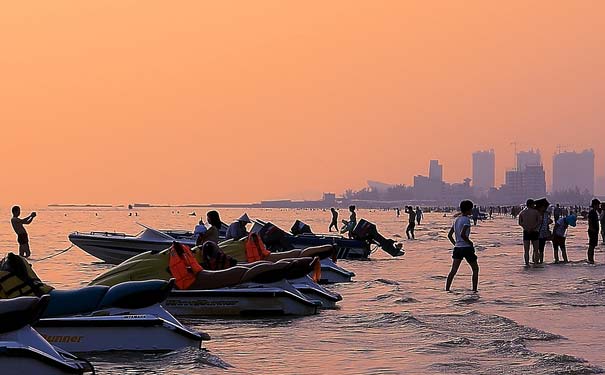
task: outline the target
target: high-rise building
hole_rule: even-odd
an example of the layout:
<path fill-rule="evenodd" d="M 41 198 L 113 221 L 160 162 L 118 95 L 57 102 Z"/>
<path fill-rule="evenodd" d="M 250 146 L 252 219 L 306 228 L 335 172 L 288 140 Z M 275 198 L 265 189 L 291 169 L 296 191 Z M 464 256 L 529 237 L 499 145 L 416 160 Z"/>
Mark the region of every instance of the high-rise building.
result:
<path fill-rule="evenodd" d="M 439 164 L 438 160 L 430 160 L 429 173 L 429 178 L 430 180 L 439 181 L 443 181 L 443 165 Z"/>
<path fill-rule="evenodd" d="M 545 173 L 542 165 L 527 165 L 522 172 L 518 170 L 507 171 L 505 177 L 505 183 L 500 190 L 502 190 L 498 198 L 500 202 L 504 202 L 508 204 L 512 203 L 519 204 L 526 201 L 529 198 L 538 198 L 546 195 L 546 188 Z"/>
<path fill-rule="evenodd" d="M 553 156 L 553 192 L 561 192 L 578 189 L 581 192 L 588 191 L 591 195 L 594 194 L 595 176 L 595 159 L 593 150 L 589 149 L 581 152 L 562 152 L 558 153 Z"/>
<path fill-rule="evenodd" d="M 516 156 L 517 160 L 517 170 L 523 172 L 527 166 L 538 166 L 542 165 L 540 151 L 531 149 L 532 150 L 518 152 Z"/>
<path fill-rule="evenodd" d="M 600 196 L 603 197 L 605 196 L 605 176 L 599 176 L 596 181 L 595 192 L 595 194 Z"/>
<path fill-rule="evenodd" d="M 495 187 L 495 158 L 494 149 L 487 151 L 477 151 L 472 154 L 472 182 L 475 192 L 482 194 L 486 193 L 491 188 Z"/>

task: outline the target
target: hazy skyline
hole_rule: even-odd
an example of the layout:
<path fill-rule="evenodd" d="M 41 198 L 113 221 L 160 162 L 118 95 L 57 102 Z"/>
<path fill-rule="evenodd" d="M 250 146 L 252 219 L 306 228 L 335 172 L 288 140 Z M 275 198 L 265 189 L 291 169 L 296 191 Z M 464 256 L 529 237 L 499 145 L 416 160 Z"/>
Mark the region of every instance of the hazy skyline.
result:
<path fill-rule="evenodd" d="M 2 204 L 163 202 L 167 203 L 246 202 L 277 198 L 317 198 L 321 192 L 364 187 L 368 179 L 411 185 L 413 176 L 428 173 L 428 160 L 437 158 L 444 166 L 444 180 L 457 182 L 471 175 L 471 152 L 493 148 L 496 154 L 496 185 L 502 184 L 505 169 L 514 167 L 514 141 L 519 149 L 540 148 L 550 187 L 553 154 L 560 143 L 570 150 L 595 149 L 596 178 L 605 175 L 605 144 L 597 142 L 603 135 L 605 84 L 605 41 L 605 2 L 510 2 L 498 4 L 475 1 L 434 3 L 389 1 L 379 2 L 207 2 L 185 1 L 176 3 L 125 1 L 92 2 L 60 1 L 32 3 L 7 2 L 0 17 L 3 52 L 0 58 L 0 140 Z"/>

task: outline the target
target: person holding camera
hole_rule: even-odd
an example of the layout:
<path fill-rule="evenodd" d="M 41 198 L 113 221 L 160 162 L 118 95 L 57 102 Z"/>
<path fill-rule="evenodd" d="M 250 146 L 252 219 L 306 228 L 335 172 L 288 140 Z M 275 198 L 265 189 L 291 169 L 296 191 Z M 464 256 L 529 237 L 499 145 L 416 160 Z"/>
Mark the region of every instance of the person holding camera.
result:
<path fill-rule="evenodd" d="M 11 219 L 11 223 L 14 230 L 17 235 L 17 241 L 19 245 L 19 255 L 28 258 L 31 254 L 28 235 L 25 229 L 24 225 L 29 225 L 33 220 L 36 216 L 36 212 L 32 212 L 28 217 L 22 219 L 20 218 L 21 210 L 19 206 L 13 206 L 12 211 L 13 216 Z"/>

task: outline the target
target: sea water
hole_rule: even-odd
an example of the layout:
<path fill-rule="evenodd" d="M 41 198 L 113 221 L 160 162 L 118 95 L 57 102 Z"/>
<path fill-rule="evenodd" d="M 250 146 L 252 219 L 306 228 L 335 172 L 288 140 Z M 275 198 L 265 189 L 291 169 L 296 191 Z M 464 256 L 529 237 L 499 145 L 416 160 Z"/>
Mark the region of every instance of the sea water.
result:
<path fill-rule="evenodd" d="M 463 374 L 602 374 L 605 363 L 605 255 L 601 244 L 596 250 L 596 266 L 585 263 L 587 243 L 586 223 L 582 221 L 569 230 L 568 245 L 569 264 L 554 265 L 551 243 L 547 244 L 544 266 L 524 268 L 521 231 L 513 218 L 501 216 L 481 222 L 471 229 L 480 264 L 479 294 L 471 293 L 470 268 L 463 262 L 450 293 L 444 292 L 444 283 L 451 264 L 451 246 L 446 236 L 453 220 L 451 214 L 426 213 L 421 225 L 416 226 L 416 240 L 405 240 L 406 216 L 396 217 L 395 211 L 359 210 L 358 217 L 374 222 L 383 235 L 404 242 L 406 255 L 396 259 L 377 249 L 368 261 L 338 261 L 339 265 L 356 273 L 354 282 L 328 286 L 343 296 L 339 309 L 321 311 L 319 315 L 304 317 L 235 318 L 183 319 L 184 324 L 213 336 L 203 351 L 192 349 L 163 354 L 117 353 L 89 356 L 100 374 Z M 178 208 L 149 208 L 130 211 L 124 208 L 41 208 L 29 228 L 34 269 L 44 281 L 58 288 L 75 288 L 84 286 L 94 277 L 112 267 L 76 248 L 50 259 L 37 261 L 69 246 L 68 234 L 73 231 L 115 231 L 135 234 L 142 229 L 136 222 L 162 229 L 192 229 L 206 209 Z M 306 210 L 247 209 L 249 216 L 271 221 L 287 230 L 297 218 L 306 221 L 316 233 L 326 232 L 330 219 L 330 211 Z M 9 209 L 5 207 L 6 219 L 0 230 L 0 244 L 5 252 L 17 251 L 15 236 L 9 222 Z M 220 209 L 223 221 L 228 222 L 240 216 L 243 209 Z"/>

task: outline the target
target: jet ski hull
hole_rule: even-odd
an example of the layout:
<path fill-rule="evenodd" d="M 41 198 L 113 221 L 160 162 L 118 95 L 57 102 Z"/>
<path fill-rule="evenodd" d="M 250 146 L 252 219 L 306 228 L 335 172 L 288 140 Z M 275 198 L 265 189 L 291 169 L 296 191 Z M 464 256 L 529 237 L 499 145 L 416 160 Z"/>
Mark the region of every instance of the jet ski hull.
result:
<path fill-rule="evenodd" d="M 130 311 L 122 311 L 111 309 L 82 316 L 47 318 L 43 318 L 35 325 L 35 329 L 50 343 L 64 350 L 75 353 L 82 352 L 130 351 L 162 352 L 176 350 L 188 347 L 201 347 L 202 341 L 209 339 L 208 335 L 202 334 L 188 329 L 182 325 L 159 305 L 143 309 Z"/>
<path fill-rule="evenodd" d="M 205 316 L 212 315 L 227 316 L 250 315 L 316 315 L 322 304 L 318 301 L 312 301 L 297 293 L 278 287 L 260 287 L 244 287 L 224 288 L 209 290 L 174 290 L 163 304 L 168 311 L 177 316 Z"/>
<path fill-rule="evenodd" d="M 353 278 L 356 274 L 339 266 L 330 259 L 326 258 L 321 260 L 321 277 L 319 281 L 320 284 L 331 284 L 338 283 L 351 282 Z"/>

